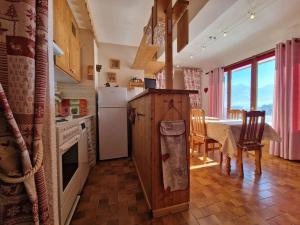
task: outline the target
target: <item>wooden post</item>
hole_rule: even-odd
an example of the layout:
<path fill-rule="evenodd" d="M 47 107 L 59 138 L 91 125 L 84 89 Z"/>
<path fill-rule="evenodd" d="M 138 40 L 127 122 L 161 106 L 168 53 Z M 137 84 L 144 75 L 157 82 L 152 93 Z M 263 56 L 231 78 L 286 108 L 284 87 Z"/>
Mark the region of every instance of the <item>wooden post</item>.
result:
<path fill-rule="evenodd" d="M 169 89 L 173 89 L 173 33 L 172 14 L 172 1 L 169 1 L 169 3 L 165 13 L 165 32 L 166 30 L 165 37 L 165 65 L 166 83 L 166 88 Z"/>

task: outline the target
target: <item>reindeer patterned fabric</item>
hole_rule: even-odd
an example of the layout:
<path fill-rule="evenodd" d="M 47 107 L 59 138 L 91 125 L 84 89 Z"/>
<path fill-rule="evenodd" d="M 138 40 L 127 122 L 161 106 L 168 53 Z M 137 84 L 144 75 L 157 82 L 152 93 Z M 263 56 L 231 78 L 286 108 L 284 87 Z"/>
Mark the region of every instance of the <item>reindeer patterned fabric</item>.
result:
<path fill-rule="evenodd" d="M 37 159 L 37 154 L 42 147 L 42 136 L 46 87 L 48 72 L 48 43 L 47 39 L 48 25 L 48 0 L 0 0 L 0 173 L 13 177 L 18 177 L 27 174 L 35 164 Z M 24 183 L 16 184 L 10 184 L 0 181 L 0 224 L 6 225 L 25 224 L 48 224 L 49 219 L 46 187 L 43 167 L 41 167 L 35 175 L 28 179 Z"/>

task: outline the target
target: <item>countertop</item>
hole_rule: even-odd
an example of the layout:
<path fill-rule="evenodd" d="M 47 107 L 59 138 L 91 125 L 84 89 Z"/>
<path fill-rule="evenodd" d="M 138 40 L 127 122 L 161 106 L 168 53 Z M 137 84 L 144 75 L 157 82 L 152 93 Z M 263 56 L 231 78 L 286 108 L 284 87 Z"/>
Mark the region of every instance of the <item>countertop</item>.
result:
<path fill-rule="evenodd" d="M 80 121 L 94 116 L 96 115 L 90 114 L 88 115 L 72 119 L 67 121 L 61 122 L 56 122 L 56 127 L 64 126 L 65 125 L 69 123 L 73 123 L 80 122 Z"/>
<path fill-rule="evenodd" d="M 131 99 L 128 100 L 128 102 L 130 102 L 134 100 L 149 94 L 198 94 L 198 90 L 188 90 L 170 89 L 157 89 L 149 88 L 139 94 L 135 96 Z"/>

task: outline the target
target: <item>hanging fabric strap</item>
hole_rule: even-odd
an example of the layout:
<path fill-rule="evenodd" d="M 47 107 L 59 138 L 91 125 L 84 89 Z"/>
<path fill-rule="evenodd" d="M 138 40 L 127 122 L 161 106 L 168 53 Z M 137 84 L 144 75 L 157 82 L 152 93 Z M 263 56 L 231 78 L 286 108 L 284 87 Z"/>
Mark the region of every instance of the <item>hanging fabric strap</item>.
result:
<path fill-rule="evenodd" d="M 37 158 L 35 166 L 27 173 L 24 176 L 20 177 L 11 177 L 7 176 L 4 174 L 0 172 L 0 180 L 6 183 L 13 184 L 21 183 L 32 177 L 41 167 L 43 159 L 43 148 L 40 148 L 37 155 Z"/>
<path fill-rule="evenodd" d="M 28 151 L 27 147 L 18 127 L 13 115 L 12 111 L 9 105 L 3 88 L 1 82 L 0 84 L 0 105 L 2 109 L 3 113 L 11 128 L 14 128 L 11 131 L 17 143 L 20 150 L 21 151 Z M 21 183 L 33 176 L 40 168 L 42 164 L 43 158 L 43 153 L 42 142 L 40 147 L 37 153 L 37 156 L 35 166 L 30 169 L 24 176 L 20 177 L 10 177 L 0 172 L 0 180 L 6 183 L 17 184 L 17 183 Z"/>
<path fill-rule="evenodd" d="M 174 100 L 172 99 L 170 100 L 169 100 L 168 104 L 168 108 L 166 112 L 163 114 L 162 119 L 163 120 L 165 120 L 168 115 L 169 111 L 173 109 L 174 110 L 175 110 L 179 117 L 179 119 L 180 121 L 183 117 L 181 112 L 176 108 L 174 104 Z"/>

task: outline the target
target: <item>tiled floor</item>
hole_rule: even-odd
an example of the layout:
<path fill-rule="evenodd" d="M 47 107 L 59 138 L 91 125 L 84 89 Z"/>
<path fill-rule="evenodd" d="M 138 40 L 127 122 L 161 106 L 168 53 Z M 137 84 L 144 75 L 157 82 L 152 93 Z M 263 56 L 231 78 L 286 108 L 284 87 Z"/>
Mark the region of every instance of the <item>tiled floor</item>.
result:
<path fill-rule="evenodd" d="M 129 160 L 125 159 L 113 161 L 101 162 L 92 170 L 83 192 L 82 197 L 71 224 L 76 225 L 80 224 L 85 225 L 140 225 L 144 224 L 163 225 L 203 225 L 226 225 L 269 224 L 292 225 L 300 224 L 300 163 L 286 161 L 264 154 L 262 166 L 263 173 L 261 177 L 254 175 L 254 160 L 253 156 L 244 157 L 245 161 L 244 166 L 245 178 L 241 180 L 236 172 L 234 159 L 232 163 L 232 175 L 229 177 L 225 175 L 225 168 L 221 172 L 217 163 L 211 162 L 204 166 L 199 158 L 192 158 L 191 163 L 191 195 L 190 210 L 182 213 L 176 214 L 153 220 L 147 208 L 133 163 Z"/>

